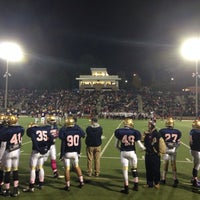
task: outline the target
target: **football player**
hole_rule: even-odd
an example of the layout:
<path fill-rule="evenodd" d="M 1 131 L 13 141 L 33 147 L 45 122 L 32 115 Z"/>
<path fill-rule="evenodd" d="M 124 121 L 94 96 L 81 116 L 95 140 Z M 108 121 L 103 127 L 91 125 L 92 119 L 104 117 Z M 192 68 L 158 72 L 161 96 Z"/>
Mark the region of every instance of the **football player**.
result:
<path fill-rule="evenodd" d="M 129 188 L 128 171 L 129 163 L 130 161 L 131 170 L 133 178 L 133 184 L 134 182 L 133 190 L 138 191 L 138 182 L 137 163 L 138 159 L 135 150 L 135 143 L 137 142 L 139 146 L 142 150 L 146 150 L 144 146 L 141 142 L 141 134 L 138 130 L 134 129 L 134 124 L 132 119 L 130 118 L 126 118 L 123 123 L 124 123 L 124 127 L 116 129 L 114 135 L 115 133 L 116 140 L 115 147 L 120 150 L 121 164 L 122 162 L 124 181 L 124 189 L 121 190 L 122 193 L 128 194 L 129 192 Z"/>
<path fill-rule="evenodd" d="M 65 178 L 66 184 L 64 188 L 64 190 L 69 191 L 70 189 L 70 161 L 72 161 L 74 166 L 75 172 L 76 172 L 79 179 L 79 186 L 81 189 L 84 184 L 83 178 L 82 171 L 79 165 L 79 154 L 81 150 L 81 138 L 83 138 L 85 137 L 85 133 L 84 132 L 80 127 L 75 124 L 75 119 L 71 116 L 70 116 L 66 118 L 64 126 L 60 129 L 59 133 L 59 137 L 61 140 L 61 146 L 60 159 L 63 160 L 65 168 Z"/>
<path fill-rule="evenodd" d="M 192 124 L 192 131 L 191 129 L 189 136 L 190 134 L 189 145 L 190 143 L 191 154 L 193 157 L 193 164 L 192 177 L 193 175 L 192 182 L 193 186 L 196 187 L 200 188 L 200 181 L 198 181 L 198 172 L 200 168 L 200 120 L 194 120 Z"/>
<path fill-rule="evenodd" d="M 3 175 L 4 173 L 3 169 L 4 171 L 3 167 L 3 163 L 2 158 L 5 151 L 6 146 L 6 142 L 2 141 L 0 141 L 0 194 L 3 194 L 3 190 L 2 185 L 3 187 Z M 5 119 L 5 115 L 3 114 L 1 114 L 0 117 L 0 135 L 3 134 L 4 130 L 5 126 L 4 128 L 4 123 L 3 123 Z"/>
<path fill-rule="evenodd" d="M 163 155 L 163 171 L 161 180 L 160 184 L 165 184 L 166 182 L 166 177 L 168 170 L 169 162 L 171 162 L 171 166 L 172 170 L 174 183 L 173 182 L 173 187 L 177 187 L 177 186 L 179 182 L 177 178 L 177 173 L 176 160 L 177 148 L 178 148 L 180 144 L 180 140 L 182 135 L 181 131 L 174 128 L 174 121 L 172 117 L 168 117 L 170 118 L 167 118 L 165 124 L 166 128 L 164 128 L 160 130 L 159 131 L 165 142 L 167 147 L 166 154 Z"/>
<path fill-rule="evenodd" d="M 43 109 L 41 113 L 41 119 L 40 120 L 42 125 L 46 124 L 46 117 L 47 113 L 46 109 Z"/>
<path fill-rule="evenodd" d="M 54 141 L 50 148 L 50 149 L 46 155 L 44 162 L 45 161 L 47 160 L 49 155 L 50 155 L 51 163 L 51 167 L 53 171 L 54 177 L 56 178 L 60 177 L 59 176 L 57 169 L 56 154 L 56 147 L 55 143 L 57 138 L 58 138 L 58 132 L 59 134 L 58 128 L 56 124 L 56 117 L 52 115 L 49 115 L 47 118 L 47 123 L 50 124 L 45 127 L 50 128 L 50 132 L 54 138 Z"/>
<path fill-rule="evenodd" d="M 22 137 L 24 134 L 24 129 L 21 125 L 16 125 L 18 121 L 18 118 L 14 115 L 9 115 L 5 117 L 5 121 L 6 127 L 0 135 L 0 140 L 6 142 L 6 147 L 5 151 L 3 155 L 4 168 L 5 174 L 4 179 L 5 187 L 5 191 L 4 196 L 8 197 L 12 195 L 13 196 L 15 197 L 19 195 L 19 189 L 18 191 L 19 183 L 19 178 L 18 171 L 20 154 L 20 150 L 22 141 Z M 11 195 L 10 190 L 10 176 L 12 170 L 13 179 L 14 183 L 13 193 Z"/>
<path fill-rule="evenodd" d="M 45 155 L 49 150 L 54 141 L 54 138 L 50 132 L 51 129 L 45 126 L 39 126 L 35 124 L 30 124 L 29 127 L 26 132 L 27 132 L 27 136 L 31 138 L 32 142 L 32 152 L 30 158 L 30 174 L 29 187 L 23 190 L 25 192 L 34 192 L 35 181 L 36 177 L 36 168 L 39 169 L 39 189 L 43 189 L 42 188 L 44 181 L 44 167 L 43 169 L 44 159 Z"/>

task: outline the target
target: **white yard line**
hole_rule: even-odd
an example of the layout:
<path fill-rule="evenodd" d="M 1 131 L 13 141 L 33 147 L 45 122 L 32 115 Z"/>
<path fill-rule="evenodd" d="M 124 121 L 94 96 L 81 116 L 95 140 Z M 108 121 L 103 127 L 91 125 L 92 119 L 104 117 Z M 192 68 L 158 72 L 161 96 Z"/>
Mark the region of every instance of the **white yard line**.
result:
<path fill-rule="evenodd" d="M 181 141 L 180 143 L 189 149 L 190 149 L 190 146 L 186 144 Z"/>
<path fill-rule="evenodd" d="M 30 141 L 23 143 L 22 142 L 22 146 L 28 144 L 32 142 L 31 139 Z"/>

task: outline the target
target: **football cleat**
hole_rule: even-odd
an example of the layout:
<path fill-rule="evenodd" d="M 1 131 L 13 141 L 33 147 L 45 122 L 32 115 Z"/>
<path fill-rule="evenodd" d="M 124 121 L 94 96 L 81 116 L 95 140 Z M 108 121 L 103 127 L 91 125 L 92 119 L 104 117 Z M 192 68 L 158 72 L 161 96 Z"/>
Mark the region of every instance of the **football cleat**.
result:
<path fill-rule="evenodd" d="M 4 194 L 2 194 L 6 197 L 11 197 L 11 195 L 10 190 L 6 190 Z"/>
<path fill-rule="evenodd" d="M 39 183 L 38 185 L 38 189 L 41 190 L 43 189 L 43 183 Z"/>
<path fill-rule="evenodd" d="M 0 188 L 0 195 L 4 195 L 5 191 L 1 185 Z"/>
<path fill-rule="evenodd" d="M 124 189 L 123 188 L 120 192 L 125 194 L 129 194 L 129 191 Z"/>
<path fill-rule="evenodd" d="M 200 181 L 196 180 L 193 180 L 193 186 L 199 188 L 200 188 Z"/>
<path fill-rule="evenodd" d="M 134 191 L 139 191 L 138 185 L 134 185 L 133 188 Z"/>
<path fill-rule="evenodd" d="M 70 186 L 65 186 L 63 189 L 66 191 L 70 191 Z"/>
<path fill-rule="evenodd" d="M 194 180 L 194 178 L 192 178 L 190 182 L 193 184 Z M 195 181 L 199 184 L 200 184 L 200 181 L 198 180 Z"/>
<path fill-rule="evenodd" d="M 16 197 L 20 195 L 20 193 L 17 187 L 14 187 L 12 195 L 14 197 Z"/>
<path fill-rule="evenodd" d="M 120 192 L 125 194 L 129 194 L 129 190 L 128 186 L 124 186 L 124 190 L 123 188 Z"/>
<path fill-rule="evenodd" d="M 84 182 L 80 182 L 79 187 L 80 188 L 82 188 L 84 186 Z"/>
<path fill-rule="evenodd" d="M 53 178 L 59 178 L 59 175 L 57 171 L 55 172 L 54 173 Z"/>
<path fill-rule="evenodd" d="M 174 182 L 173 187 L 177 187 L 179 182 L 177 178 L 175 181 L 174 179 Z"/>
<path fill-rule="evenodd" d="M 23 192 L 34 192 L 34 188 L 26 187 L 28 188 L 23 189 Z"/>

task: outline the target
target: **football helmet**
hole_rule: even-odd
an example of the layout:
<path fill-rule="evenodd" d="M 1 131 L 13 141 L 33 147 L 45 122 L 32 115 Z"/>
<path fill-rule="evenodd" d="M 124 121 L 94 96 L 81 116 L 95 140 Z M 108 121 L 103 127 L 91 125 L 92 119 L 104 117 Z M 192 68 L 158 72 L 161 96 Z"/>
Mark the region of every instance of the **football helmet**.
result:
<path fill-rule="evenodd" d="M 0 114 L 0 124 L 4 124 L 3 123 L 6 117 L 4 114 Z"/>
<path fill-rule="evenodd" d="M 174 125 L 174 121 L 172 117 L 169 118 L 168 117 L 165 123 L 165 126 L 168 127 L 173 127 Z"/>
<path fill-rule="evenodd" d="M 11 125 L 13 125 L 17 123 L 18 121 L 18 120 L 17 116 L 13 115 L 7 115 L 5 118 L 5 120 L 6 124 Z"/>
<path fill-rule="evenodd" d="M 28 126 L 28 128 L 37 126 L 37 124 L 33 122 L 31 122 Z"/>
<path fill-rule="evenodd" d="M 132 128 L 134 125 L 134 123 L 132 119 L 131 118 L 127 118 L 123 120 L 125 121 L 123 122 L 125 127 L 127 127 Z"/>
<path fill-rule="evenodd" d="M 73 127 L 75 124 L 75 119 L 71 116 L 69 117 L 67 117 L 65 121 L 65 126 L 69 127 Z"/>
<path fill-rule="evenodd" d="M 47 123 L 51 124 L 51 125 L 56 123 L 56 117 L 52 115 L 49 115 L 47 118 Z"/>
<path fill-rule="evenodd" d="M 194 122 L 193 120 L 192 127 L 194 129 L 200 129 L 200 120 L 195 120 Z"/>

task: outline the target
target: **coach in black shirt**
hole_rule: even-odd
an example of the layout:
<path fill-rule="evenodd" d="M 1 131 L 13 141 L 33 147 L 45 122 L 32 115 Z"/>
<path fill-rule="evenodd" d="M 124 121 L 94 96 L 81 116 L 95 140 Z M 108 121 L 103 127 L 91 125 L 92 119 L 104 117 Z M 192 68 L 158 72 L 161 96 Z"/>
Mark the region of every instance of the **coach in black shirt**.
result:
<path fill-rule="evenodd" d="M 94 174 L 96 177 L 99 176 L 100 172 L 100 161 L 101 147 L 102 141 L 101 137 L 103 133 L 103 129 L 102 128 L 99 124 L 97 118 L 92 118 L 91 121 L 91 125 L 89 125 L 86 129 L 86 139 L 85 141 L 86 145 L 87 163 L 87 170 L 88 176 L 91 176 L 92 174 L 93 169 L 92 168 L 92 163 L 94 160 Z"/>

